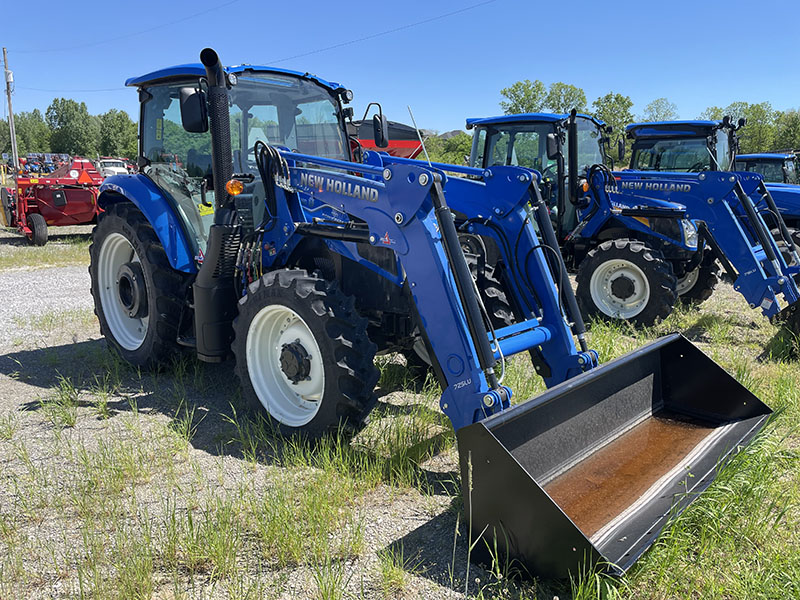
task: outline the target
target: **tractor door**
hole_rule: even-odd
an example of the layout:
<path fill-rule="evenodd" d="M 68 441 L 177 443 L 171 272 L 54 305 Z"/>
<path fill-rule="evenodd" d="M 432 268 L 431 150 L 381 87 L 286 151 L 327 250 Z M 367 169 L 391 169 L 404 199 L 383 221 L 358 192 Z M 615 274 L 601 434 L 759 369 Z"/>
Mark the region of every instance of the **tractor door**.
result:
<path fill-rule="evenodd" d="M 142 105 L 142 155 L 149 160 L 149 165 L 144 168 L 144 173 L 168 196 L 183 222 L 189 234 L 194 236 L 200 250 L 205 251 L 209 228 L 213 222 L 214 206 L 214 195 L 212 178 L 211 141 L 210 133 L 190 133 L 183 129 L 180 110 L 180 89 L 196 82 L 181 82 L 148 87 L 146 91 L 149 97 Z M 204 204 L 202 188 L 205 182 L 206 190 Z"/>

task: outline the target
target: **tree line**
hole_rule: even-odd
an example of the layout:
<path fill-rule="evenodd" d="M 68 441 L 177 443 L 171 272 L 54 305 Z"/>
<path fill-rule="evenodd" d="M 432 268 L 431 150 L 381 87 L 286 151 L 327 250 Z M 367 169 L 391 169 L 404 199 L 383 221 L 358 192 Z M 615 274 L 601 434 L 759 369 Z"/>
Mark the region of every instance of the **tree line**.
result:
<path fill-rule="evenodd" d="M 39 109 L 15 114 L 14 119 L 18 150 L 20 157 L 32 152 L 53 153 L 63 153 L 88 157 L 101 156 L 119 156 L 134 159 L 137 154 L 137 126 L 125 111 L 113 109 L 98 115 L 89 114 L 86 104 L 71 99 L 55 98 L 48 107 L 43 115 Z M 8 120 L 0 120 L 0 152 L 11 154 L 10 132 Z"/>
<path fill-rule="evenodd" d="M 679 116 L 677 105 L 666 98 L 657 98 L 645 106 L 643 113 L 637 116 L 632 112 L 633 102 L 629 96 L 614 92 L 610 92 L 593 100 L 590 110 L 584 90 L 579 87 L 561 82 L 552 83 L 548 88 L 539 80 L 531 81 L 527 79 L 515 83 L 499 92 L 505 99 L 499 103 L 506 114 L 529 112 L 547 112 L 565 113 L 575 108 L 580 112 L 590 114 L 612 126 L 615 132 L 621 133 L 629 123 L 677 120 Z M 710 106 L 699 115 L 698 119 L 720 120 L 727 114 L 736 122 L 740 118 L 747 118 L 747 124 L 739 133 L 741 144 L 740 153 L 768 152 L 773 150 L 800 149 L 800 111 L 793 109 L 782 111 L 773 109 L 770 103 L 765 101 L 760 103 L 734 102 L 726 107 Z"/>
<path fill-rule="evenodd" d="M 525 79 L 501 90 L 502 100 L 499 105 L 505 114 L 536 112 L 550 112 L 564 114 L 575 108 L 580 112 L 594 116 L 612 127 L 617 134 L 624 132 L 626 126 L 634 122 L 647 122 L 677 120 L 679 116 L 677 105 L 664 97 L 656 99 L 647 104 L 641 114 L 634 115 L 632 98 L 620 93 L 610 92 L 594 100 L 590 108 L 583 88 L 561 82 L 554 82 L 548 87 L 542 81 Z M 800 149 L 800 109 L 781 111 L 773 109 L 769 101 L 753 104 L 745 102 L 735 102 L 725 107 L 711 106 L 698 115 L 698 119 L 720 120 L 727 114 L 736 122 L 741 118 L 747 118 L 747 125 L 738 132 L 740 139 L 740 153 L 767 152 L 777 150 Z M 425 143 L 432 160 L 461 164 L 470 151 L 472 137 L 464 133 L 445 139 L 432 137 Z"/>

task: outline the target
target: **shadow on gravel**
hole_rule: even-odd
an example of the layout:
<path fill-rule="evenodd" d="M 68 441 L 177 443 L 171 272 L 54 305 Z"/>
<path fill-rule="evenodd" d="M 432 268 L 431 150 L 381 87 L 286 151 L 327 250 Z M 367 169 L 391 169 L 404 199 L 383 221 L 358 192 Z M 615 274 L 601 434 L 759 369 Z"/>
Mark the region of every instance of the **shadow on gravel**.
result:
<path fill-rule="evenodd" d="M 468 529 L 465 525 L 461 497 L 453 498 L 450 508 L 385 547 L 382 553 L 402 557 L 408 567 L 417 575 L 428 579 L 443 587 L 449 588 L 463 595 L 467 578 L 469 582 L 467 596 L 482 598 L 517 598 L 511 590 L 519 591 L 518 584 L 529 590 L 535 598 L 557 598 L 569 600 L 573 597 L 568 582 L 553 580 L 537 580 L 521 574 L 520 570 L 513 565 L 477 565 L 471 561 L 467 572 L 468 555 L 467 550 L 475 541 L 468 539 Z M 529 597 L 521 593 L 518 597 Z"/>
<path fill-rule="evenodd" d="M 105 394 L 110 415 L 136 410 L 143 414 L 163 414 L 171 419 L 171 427 L 185 431 L 188 419 L 192 434 L 189 442 L 194 448 L 211 454 L 253 459 L 265 464 L 273 464 L 279 460 L 285 444 L 296 443 L 280 436 L 265 420 L 262 413 L 253 413 L 241 398 L 238 381 L 233 372 L 233 360 L 218 365 L 203 363 L 187 355 L 168 364 L 159 372 L 141 371 L 124 362 L 109 350 L 105 340 L 99 339 L 65 345 L 0 354 L 0 374 L 40 389 L 31 400 L 20 405 L 22 410 L 37 411 L 42 409 L 40 399 L 56 394 L 65 381 L 79 393 L 79 406 L 91 405 L 94 397 Z M 430 493 L 451 495 L 459 493 L 453 472 L 434 472 L 415 466 L 419 460 L 443 447 L 446 434 L 438 434 L 402 449 L 402 456 L 383 458 L 389 469 L 394 460 L 414 463 L 420 485 Z M 388 404 L 379 401 L 371 415 L 398 417 L 422 414 L 426 421 L 448 426 L 445 415 L 426 407 Z M 344 447 L 350 448 L 348 433 L 342 433 Z M 378 389 L 375 393 L 379 396 L 389 392 Z M 371 452 L 366 447 L 352 452 Z"/>

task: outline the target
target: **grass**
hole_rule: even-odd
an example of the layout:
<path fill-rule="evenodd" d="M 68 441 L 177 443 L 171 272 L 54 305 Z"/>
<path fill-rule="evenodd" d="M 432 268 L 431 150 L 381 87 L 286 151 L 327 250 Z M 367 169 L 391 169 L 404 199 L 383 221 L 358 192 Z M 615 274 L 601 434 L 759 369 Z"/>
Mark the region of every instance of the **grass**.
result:
<path fill-rule="evenodd" d="M 36 269 L 52 267 L 74 266 L 89 265 L 89 250 L 90 240 L 88 235 L 80 235 L 60 236 L 56 239 L 50 240 L 46 245 L 41 247 L 33 246 L 24 241 L 21 236 L 12 235 L 13 244 L 6 243 L 0 244 L 0 271 L 14 269 Z"/>
<path fill-rule="evenodd" d="M 61 595 L 79 598 L 331 598 L 461 597 L 517 600 L 550 599 L 780 598 L 800 597 L 800 464 L 800 370 L 792 352 L 796 339 L 775 335 L 776 330 L 748 309 L 713 302 L 702 311 L 682 307 L 660 325 L 644 331 L 598 322 L 592 324 L 589 340 L 605 362 L 666 333 L 682 331 L 777 413 L 761 435 L 728 464 L 712 486 L 664 531 L 656 543 L 623 578 L 611 578 L 597 570 L 586 570 L 567 582 L 515 580 L 516 568 L 497 554 L 489 569 L 467 564 L 469 541 L 461 509 L 453 430 L 438 408 L 438 389 L 432 380 L 406 368 L 402 357 L 379 357 L 381 402 L 368 425 L 355 436 L 342 431 L 314 442 L 284 438 L 265 418 L 244 413 L 230 379 L 220 381 L 197 361 L 182 359 L 151 375 L 131 369 L 103 349 L 87 351 L 73 371 L 54 376 L 50 388 L 36 388 L 35 411 L 0 413 L 0 598 Z M 508 359 L 504 378 L 520 402 L 545 389 L 525 356 Z M 47 316 L 25 326 L 57 333 L 65 317 Z M 30 368 L 23 356 L 15 364 L 17 385 L 23 385 Z M 446 462 L 441 474 L 431 471 L 430 460 Z M 422 538 L 406 535 L 420 526 Z"/>

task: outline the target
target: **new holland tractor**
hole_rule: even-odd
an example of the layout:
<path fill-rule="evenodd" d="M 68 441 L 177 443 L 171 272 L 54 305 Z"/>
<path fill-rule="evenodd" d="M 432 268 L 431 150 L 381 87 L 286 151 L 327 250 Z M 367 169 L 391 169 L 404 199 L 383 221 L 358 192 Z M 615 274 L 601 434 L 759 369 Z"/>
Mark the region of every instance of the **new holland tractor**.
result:
<path fill-rule="evenodd" d="M 632 124 L 626 127 L 627 138 L 633 141 L 630 168 L 637 171 L 707 172 L 743 170 L 761 172 L 757 169 L 749 168 L 740 169 L 739 144 L 739 132 L 747 123 L 741 118 L 736 124 L 727 116 L 720 120 L 675 121 Z M 790 236 L 796 246 L 800 243 L 800 188 L 795 177 L 794 182 L 775 182 L 764 176 L 764 182 L 758 186 L 758 195 L 755 199 L 756 209 L 784 250 L 785 257 L 789 258 L 786 248 Z M 788 229 L 788 235 L 782 230 L 781 218 Z"/>
<path fill-rule="evenodd" d="M 759 307 L 768 318 L 786 322 L 788 330 L 800 333 L 797 251 L 790 232 L 758 174 L 709 173 L 659 174 L 629 170 L 611 173 L 603 164 L 607 158 L 605 147 L 612 133 L 598 121 L 574 112 L 570 115 L 526 114 L 468 120 L 468 127 L 475 128 L 471 161 L 474 166 L 509 165 L 517 164 L 544 171 L 543 195 L 548 198 L 566 263 L 577 271 L 577 300 L 586 314 L 625 319 L 647 325 L 670 312 L 676 295 L 695 304 L 709 298 L 718 280 L 718 260 L 752 308 Z M 772 207 L 768 215 L 758 209 L 760 205 Z"/>
<path fill-rule="evenodd" d="M 437 166 L 372 151 L 364 164 L 353 163 L 346 131 L 348 89 L 302 72 L 248 65 L 223 68 L 214 50 L 204 49 L 199 63 L 166 68 L 127 81 L 140 96 L 140 174 L 112 176 L 104 182 L 99 200 L 105 211 L 93 233 L 90 271 L 96 311 L 109 346 L 131 364 L 157 368 L 179 351 L 192 351 L 202 361 L 222 361 L 233 355 L 244 396 L 286 434 L 317 436 L 360 419 L 371 407 L 377 375 L 372 359 L 376 353 L 424 346 L 442 389 L 440 407 L 456 429 L 466 503 L 478 555 L 495 548 L 533 575 L 564 577 L 590 563 L 622 573 L 651 545 L 671 516 L 681 511 L 712 482 L 719 467 L 763 426 L 771 410 L 679 334 L 667 337 L 600 367 L 595 352 L 586 347 L 581 321 L 539 187 L 540 173 L 510 165 L 478 169 L 442 165 L 467 177 L 449 176 Z M 498 253 L 511 269 L 507 291 L 521 311 L 513 324 L 495 328 L 478 293 L 449 204 L 456 201 L 481 234 L 498 241 Z M 535 350 L 545 363 L 548 392 L 532 401 L 511 404 L 512 390 L 503 383 L 504 363 L 514 354 Z M 383 122 L 376 122 L 376 142 L 384 142 Z"/>
<path fill-rule="evenodd" d="M 610 197 L 607 192 L 616 183 L 605 164 L 610 162 L 607 149 L 612 130 L 594 117 L 578 114 L 529 113 L 467 120 L 467 129 L 475 129 L 470 164 L 483 169 L 499 165 L 518 165 L 541 171 L 543 175 L 542 192 L 549 207 L 563 255 L 570 270 L 577 273 L 577 296 L 584 314 L 628 320 L 638 325 L 651 325 L 671 312 L 678 297 L 697 304 L 709 297 L 717 281 L 713 260 L 703 256 L 703 246 L 698 247 L 697 225 L 685 216 L 685 209 L 681 204 L 639 195 L 634 198 Z M 593 190 L 591 202 L 584 195 L 594 183 L 596 173 L 602 188 Z"/>
<path fill-rule="evenodd" d="M 735 158 L 734 171 L 747 171 L 760 173 L 766 183 L 794 185 L 800 184 L 800 170 L 796 153 L 776 152 L 768 153 L 738 154 Z"/>

